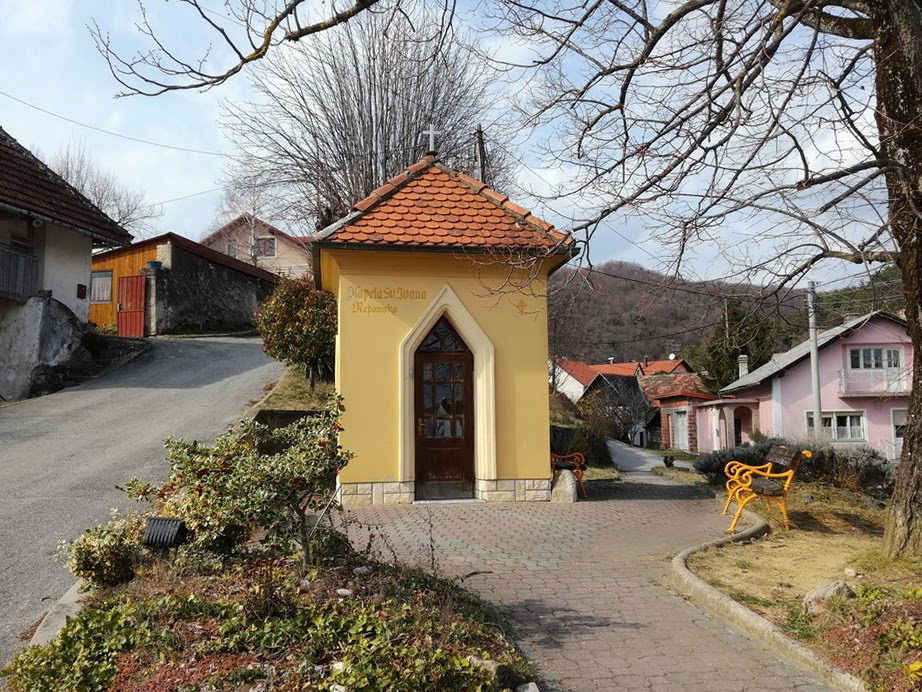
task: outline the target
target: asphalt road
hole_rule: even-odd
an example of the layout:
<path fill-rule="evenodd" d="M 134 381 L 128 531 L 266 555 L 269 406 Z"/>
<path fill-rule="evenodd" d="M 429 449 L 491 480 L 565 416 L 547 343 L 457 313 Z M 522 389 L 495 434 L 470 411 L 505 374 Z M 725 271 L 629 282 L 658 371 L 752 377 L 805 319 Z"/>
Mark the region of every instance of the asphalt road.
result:
<path fill-rule="evenodd" d="M 261 397 L 266 384 L 281 377 L 283 366 L 263 355 L 258 338 L 204 338 L 200 339 L 156 339 L 151 350 L 125 366 L 90 382 L 44 397 L 0 408 L 0 664 L 22 645 L 18 635 L 39 619 L 75 580 L 53 555 L 60 540 L 73 538 L 88 526 L 105 521 L 110 508 L 127 506 L 124 495 L 114 487 L 134 476 L 157 481 L 165 473 L 161 443 L 167 436 L 211 440 L 236 421 L 247 405 Z"/>

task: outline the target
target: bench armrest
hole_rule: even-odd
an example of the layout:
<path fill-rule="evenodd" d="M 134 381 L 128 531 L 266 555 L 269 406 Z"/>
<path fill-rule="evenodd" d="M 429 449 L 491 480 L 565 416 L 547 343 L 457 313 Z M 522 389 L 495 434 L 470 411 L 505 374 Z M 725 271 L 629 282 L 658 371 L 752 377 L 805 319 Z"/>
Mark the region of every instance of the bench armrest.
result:
<path fill-rule="evenodd" d="M 578 452 L 565 455 L 551 454 L 551 465 L 554 469 L 559 461 L 565 464 L 572 464 L 574 470 L 584 471 L 587 465 L 583 454 Z"/>
<path fill-rule="evenodd" d="M 790 470 L 778 473 L 773 473 L 769 471 L 753 467 L 749 467 L 738 476 L 736 478 L 743 489 L 747 489 L 751 486 L 753 479 L 753 475 L 767 478 L 784 479 L 783 487 L 786 492 L 789 488 L 795 475 L 795 470 Z"/>
<path fill-rule="evenodd" d="M 732 460 L 726 464 L 724 471 L 726 476 L 729 478 L 733 478 L 737 476 L 741 473 L 747 470 L 752 470 L 769 471 L 772 465 L 771 462 L 757 466 L 751 466 L 739 461 Z"/>

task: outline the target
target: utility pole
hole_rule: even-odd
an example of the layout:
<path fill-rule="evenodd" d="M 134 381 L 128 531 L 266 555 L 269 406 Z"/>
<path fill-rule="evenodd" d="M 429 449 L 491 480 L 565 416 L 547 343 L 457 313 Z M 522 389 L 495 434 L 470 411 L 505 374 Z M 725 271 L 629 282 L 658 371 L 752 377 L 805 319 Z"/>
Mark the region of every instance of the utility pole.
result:
<path fill-rule="evenodd" d="M 478 124 L 475 133 L 475 156 L 477 168 L 478 178 L 482 183 L 486 184 L 486 157 L 482 127 Z"/>
<path fill-rule="evenodd" d="M 815 438 L 820 439 L 822 435 L 822 412 L 820 386 L 817 330 L 815 281 L 808 281 L 807 300 L 810 346 L 810 360 L 812 395 L 813 413 L 813 430 Z"/>

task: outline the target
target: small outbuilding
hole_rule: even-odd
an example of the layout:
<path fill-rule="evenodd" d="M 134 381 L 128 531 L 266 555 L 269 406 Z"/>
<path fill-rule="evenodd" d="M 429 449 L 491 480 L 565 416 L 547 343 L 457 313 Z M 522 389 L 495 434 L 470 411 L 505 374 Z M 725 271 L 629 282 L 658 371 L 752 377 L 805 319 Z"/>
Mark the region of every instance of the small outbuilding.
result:
<path fill-rule="evenodd" d="M 356 204 L 352 212 L 320 233 L 314 244 L 314 277 L 317 285 L 337 296 L 336 388 L 345 399 L 342 444 L 356 455 L 340 476 L 341 498 L 345 505 L 404 503 L 420 500 L 473 498 L 491 501 L 547 501 L 550 497 L 547 308 L 547 276 L 573 256 L 572 239 L 471 177 L 446 167 L 430 154 Z"/>
<path fill-rule="evenodd" d="M 168 233 L 93 256 L 89 296 L 89 320 L 99 326 L 115 328 L 119 336 L 134 337 L 175 333 L 230 331 L 251 327 L 257 307 L 272 291 L 278 280 L 274 274 L 173 233 Z"/>

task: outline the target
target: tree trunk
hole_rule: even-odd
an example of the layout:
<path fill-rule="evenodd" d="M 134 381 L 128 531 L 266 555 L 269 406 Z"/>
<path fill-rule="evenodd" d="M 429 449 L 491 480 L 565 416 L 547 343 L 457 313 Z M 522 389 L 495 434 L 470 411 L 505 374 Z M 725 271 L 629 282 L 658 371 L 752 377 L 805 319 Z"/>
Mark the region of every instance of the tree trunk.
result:
<path fill-rule="evenodd" d="M 312 392 L 315 388 L 316 382 L 316 371 L 314 367 L 309 367 L 307 371 L 308 373 L 308 378 L 309 388 Z"/>
<path fill-rule="evenodd" d="M 882 158 L 899 163 L 885 172 L 890 201 L 890 227 L 897 245 L 906 301 L 906 317 L 913 348 L 912 390 L 902 453 L 885 529 L 883 551 L 889 557 L 922 555 L 922 127 L 918 119 L 922 109 L 922 45 L 917 38 L 922 35 L 922 0 L 879 0 L 874 18 L 877 29 L 874 51 L 876 71 L 877 120 Z"/>

